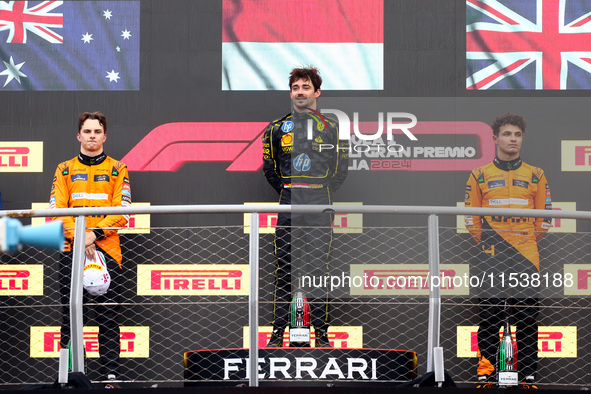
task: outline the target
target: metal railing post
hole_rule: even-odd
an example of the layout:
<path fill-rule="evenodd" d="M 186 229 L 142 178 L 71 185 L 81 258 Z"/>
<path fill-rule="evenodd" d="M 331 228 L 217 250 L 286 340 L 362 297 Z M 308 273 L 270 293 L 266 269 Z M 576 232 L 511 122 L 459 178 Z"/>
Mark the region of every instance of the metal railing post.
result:
<path fill-rule="evenodd" d="M 439 257 L 439 233 L 438 216 L 434 214 L 430 214 L 428 220 L 428 237 L 429 259 L 429 310 L 428 333 L 428 345 L 427 368 L 427 372 L 434 371 L 434 348 L 439 347 L 440 331 L 440 322 L 441 300 L 440 288 L 441 286 L 440 280 L 432 281 L 436 277 L 440 278 Z"/>
<path fill-rule="evenodd" d="M 83 279 L 86 229 L 86 218 L 83 216 L 77 216 L 75 224 L 75 229 L 71 276 L 70 301 L 70 329 L 72 365 L 72 372 L 84 372 L 83 326 Z"/>
<path fill-rule="evenodd" d="M 249 386 L 254 387 L 258 387 L 258 335 L 259 313 L 259 214 L 255 212 L 251 213 L 250 227 L 249 250 L 250 278 L 249 305 L 249 333 L 250 337 L 249 350 Z"/>

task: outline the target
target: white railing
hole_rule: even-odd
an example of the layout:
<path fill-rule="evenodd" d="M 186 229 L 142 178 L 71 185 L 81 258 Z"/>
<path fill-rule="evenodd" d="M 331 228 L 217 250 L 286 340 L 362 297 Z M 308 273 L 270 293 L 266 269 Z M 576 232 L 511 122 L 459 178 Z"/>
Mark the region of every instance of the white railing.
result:
<path fill-rule="evenodd" d="M 158 214 L 219 214 L 240 213 L 297 213 L 316 214 L 329 212 L 392 215 L 427 215 L 429 260 L 429 271 L 431 276 L 439 276 L 439 215 L 462 215 L 580 219 L 591 220 L 591 212 L 517 209 L 444 207 L 438 206 L 405 206 L 315 205 L 299 206 L 262 204 L 260 205 L 178 205 L 137 207 L 77 208 L 27 210 L 0 211 L 0 217 L 24 218 L 39 217 L 53 217 L 74 216 L 76 221 L 71 296 L 71 336 L 73 344 L 73 371 L 84 372 L 84 357 L 82 340 L 82 279 L 84 251 L 85 215 Z M 258 378 L 259 276 L 259 217 L 253 214 L 251 217 L 249 243 L 250 282 L 249 303 L 250 347 L 250 372 L 249 381 L 251 386 L 258 386 Z M 440 346 L 440 328 L 441 296 L 439 287 L 431 287 L 429 299 L 428 343 L 427 371 L 433 371 L 435 367 L 433 356 L 435 348 Z"/>

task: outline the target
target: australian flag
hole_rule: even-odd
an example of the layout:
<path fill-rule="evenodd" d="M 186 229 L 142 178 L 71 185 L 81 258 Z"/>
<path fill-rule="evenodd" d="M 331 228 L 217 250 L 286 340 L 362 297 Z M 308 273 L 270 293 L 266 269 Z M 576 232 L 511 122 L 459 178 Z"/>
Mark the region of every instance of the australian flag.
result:
<path fill-rule="evenodd" d="M 519 89 L 546 90 L 591 89 L 591 0 L 466 0 L 466 41 L 467 89 Z"/>
<path fill-rule="evenodd" d="M 0 1 L 0 91 L 45 90 L 139 90 L 140 40 L 140 1 Z"/>

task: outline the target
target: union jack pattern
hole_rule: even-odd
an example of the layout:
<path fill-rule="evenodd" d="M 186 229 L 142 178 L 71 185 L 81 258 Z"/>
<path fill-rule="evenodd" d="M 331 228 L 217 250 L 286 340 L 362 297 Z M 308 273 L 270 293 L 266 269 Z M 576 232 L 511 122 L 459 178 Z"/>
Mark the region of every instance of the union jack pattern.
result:
<path fill-rule="evenodd" d="M 57 33 L 54 29 L 63 28 L 63 13 L 53 13 L 52 11 L 63 4 L 63 1 L 47 1 L 28 7 L 28 1 L 11 1 L 9 2 L 0 2 L 0 31 L 6 30 L 10 31 L 6 43 L 27 43 L 27 30 L 54 44 L 59 44 L 63 43 L 63 36 Z"/>
<path fill-rule="evenodd" d="M 529 89 L 542 90 L 591 89 L 591 2 L 584 0 L 483 0 L 466 0 L 467 19 L 466 30 L 466 55 L 467 73 L 466 88 L 470 90 L 487 89 Z"/>

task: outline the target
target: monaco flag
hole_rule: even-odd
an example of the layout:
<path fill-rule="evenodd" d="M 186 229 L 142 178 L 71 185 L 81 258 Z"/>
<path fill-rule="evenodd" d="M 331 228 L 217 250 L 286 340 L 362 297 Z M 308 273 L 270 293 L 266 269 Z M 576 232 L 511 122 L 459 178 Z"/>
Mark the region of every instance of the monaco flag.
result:
<path fill-rule="evenodd" d="M 288 79 L 290 70 L 295 67 L 313 65 L 319 69 L 323 79 L 322 90 L 383 90 L 383 72 L 384 64 L 383 49 L 384 25 L 383 0 L 223 0 L 222 90 L 288 90 Z"/>

